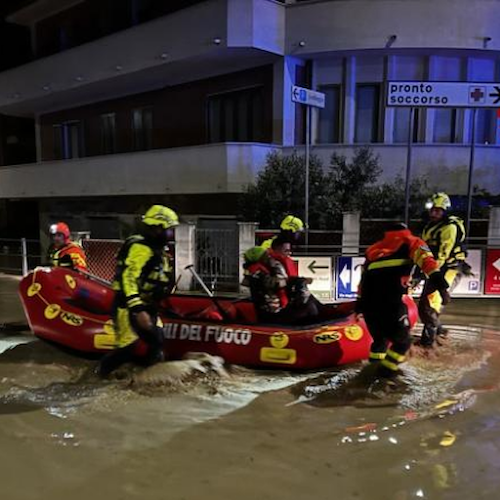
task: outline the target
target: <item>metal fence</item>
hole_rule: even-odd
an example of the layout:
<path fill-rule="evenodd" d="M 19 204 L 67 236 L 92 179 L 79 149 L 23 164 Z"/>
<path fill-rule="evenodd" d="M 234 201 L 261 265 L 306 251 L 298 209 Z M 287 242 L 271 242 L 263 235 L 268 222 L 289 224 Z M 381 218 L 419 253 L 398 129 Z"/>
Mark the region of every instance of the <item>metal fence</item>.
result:
<path fill-rule="evenodd" d="M 228 229 L 196 228 L 196 268 L 201 277 L 207 284 L 212 291 L 220 290 L 224 290 L 228 291 L 237 289 L 239 280 L 238 233 L 236 229 Z"/>
<path fill-rule="evenodd" d="M 88 239 L 83 239 L 81 243 L 87 257 L 88 271 L 92 274 L 106 280 L 111 281 L 113 278 L 115 272 L 116 262 L 116 257 L 120 248 L 123 244 L 123 240 L 112 240 L 94 239 L 86 238 Z"/>
<path fill-rule="evenodd" d="M 0 241 L 0 272 L 11 274 L 26 274 L 28 270 L 40 265 L 44 263 L 44 259 L 41 253 L 41 248 L 39 240 L 32 240 L 23 238 L 19 239 L 8 239 L 2 238 Z"/>

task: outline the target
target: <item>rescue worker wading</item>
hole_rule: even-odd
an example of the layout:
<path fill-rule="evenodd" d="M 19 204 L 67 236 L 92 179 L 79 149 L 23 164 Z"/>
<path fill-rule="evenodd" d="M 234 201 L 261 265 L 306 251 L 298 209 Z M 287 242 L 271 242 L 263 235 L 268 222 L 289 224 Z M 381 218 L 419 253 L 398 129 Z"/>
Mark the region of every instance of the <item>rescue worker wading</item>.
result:
<path fill-rule="evenodd" d="M 279 237 L 279 238 L 292 244 L 296 243 L 299 239 L 301 234 L 304 230 L 304 225 L 303 221 L 299 218 L 292 215 L 287 215 L 282 221 L 280 225 L 280 234 L 264 241 L 260 246 L 267 250 L 270 249 L 274 240 Z"/>
<path fill-rule="evenodd" d="M 451 201 L 446 193 L 441 192 L 433 195 L 428 205 L 430 220 L 422 232 L 422 238 L 430 248 L 449 286 L 451 291 L 457 286 L 462 274 L 470 274 L 470 266 L 465 262 L 466 252 L 464 247 L 465 229 L 462 219 L 446 214 L 451 207 Z M 419 304 L 419 314 L 424 327 L 420 344 L 425 347 L 431 347 L 438 336 L 445 336 L 447 332 L 441 325 L 439 319 L 443 304 L 440 295 L 431 281 L 426 280 Z"/>
<path fill-rule="evenodd" d="M 167 242 L 173 238 L 173 228 L 179 224 L 178 216 L 172 209 L 159 205 L 153 205 L 142 218 L 140 234 L 129 237 L 124 244 L 117 257 L 117 267 L 113 287 L 116 293 L 113 317 L 117 339 L 118 349 L 103 357 L 98 370 L 101 376 L 107 376 L 122 364 L 137 358 L 136 350 L 140 341 L 147 345 L 147 353 L 138 361 L 147 366 L 163 360 L 163 336 L 161 328 L 157 327 L 158 309 L 160 301 L 170 293 L 173 284 L 169 259 L 166 249 Z"/>
<path fill-rule="evenodd" d="M 48 250 L 48 257 L 50 264 L 56 267 L 68 267 L 79 270 L 87 270 L 86 256 L 84 250 L 75 242 L 71 241 L 70 236 L 70 230 L 67 224 L 63 222 L 59 222 L 50 226 L 49 231 L 52 241 L 52 243 Z"/>
<path fill-rule="evenodd" d="M 379 362 L 378 375 L 387 377 L 397 374 L 399 364 L 405 360 L 405 356 L 411 345 L 410 326 L 407 308 L 403 301 L 403 295 L 407 294 L 411 271 L 414 265 L 419 266 L 443 297 L 444 302 L 448 300 L 447 291 L 448 285 L 439 271 L 439 266 L 425 242 L 414 236 L 404 224 L 394 224 L 385 234 L 384 238 L 367 249 L 356 309 L 357 314 L 362 314 L 374 341 L 371 347 L 370 361 Z"/>

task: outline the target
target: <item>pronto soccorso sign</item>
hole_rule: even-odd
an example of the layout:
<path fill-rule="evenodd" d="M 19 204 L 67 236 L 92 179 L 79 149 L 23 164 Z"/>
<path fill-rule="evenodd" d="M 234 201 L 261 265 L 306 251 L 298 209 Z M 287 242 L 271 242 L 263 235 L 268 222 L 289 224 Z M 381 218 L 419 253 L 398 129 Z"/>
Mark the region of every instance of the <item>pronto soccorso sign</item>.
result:
<path fill-rule="evenodd" d="M 475 83 L 451 82 L 434 82 L 426 81 L 422 82 L 396 81 L 390 81 L 387 85 L 387 106 L 398 107 L 466 107 L 471 108 L 475 107 L 494 108 L 500 107 L 500 83 L 489 83 L 479 82 Z"/>

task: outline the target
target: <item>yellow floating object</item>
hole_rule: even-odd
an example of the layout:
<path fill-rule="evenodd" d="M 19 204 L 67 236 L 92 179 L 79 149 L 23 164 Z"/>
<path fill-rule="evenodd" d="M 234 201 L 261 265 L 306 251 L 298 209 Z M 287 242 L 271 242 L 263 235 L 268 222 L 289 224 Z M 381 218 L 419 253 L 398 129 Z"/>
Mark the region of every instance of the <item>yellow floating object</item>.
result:
<path fill-rule="evenodd" d="M 448 407 L 458 403 L 458 401 L 456 400 L 446 400 L 440 403 L 435 406 L 435 409 L 440 409 Z"/>
<path fill-rule="evenodd" d="M 448 447 L 453 445 L 455 443 L 456 439 L 456 435 L 449 431 L 446 431 L 441 439 L 439 444 L 444 447 Z"/>

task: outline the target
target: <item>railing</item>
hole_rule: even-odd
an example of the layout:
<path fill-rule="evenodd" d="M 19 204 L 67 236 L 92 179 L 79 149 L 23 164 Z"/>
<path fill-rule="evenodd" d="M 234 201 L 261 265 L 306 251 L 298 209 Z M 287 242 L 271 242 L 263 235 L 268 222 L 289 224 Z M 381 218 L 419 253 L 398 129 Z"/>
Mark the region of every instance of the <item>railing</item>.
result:
<path fill-rule="evenodd" d="M 22 275 L 27 274 L 28 270 L 33 268 L 42 264 L 44 259 L 41 254 L 40 241 L 23 238 L 19 239 L 14 239 L 0 238 L 0 272 L 11 274 L 18 274 Z"/>
<path fill-rule="evenodd" d="M 239 279 L 238 233 L 233 229 L 214 229 L 196 228 L 196 269 L 201 277 L 212 291 L 221 290 L 229 291 L 237 288 Z"/>

